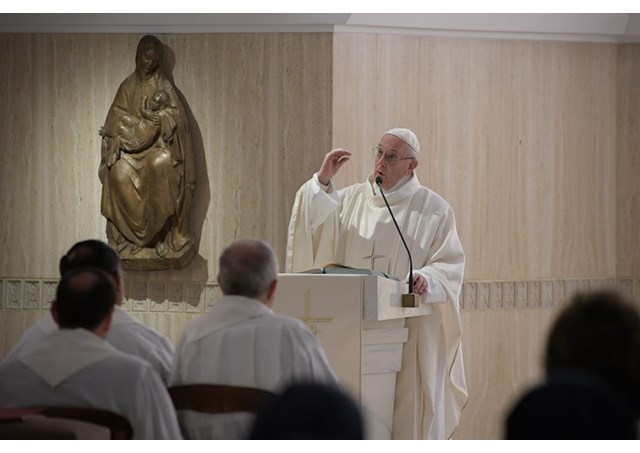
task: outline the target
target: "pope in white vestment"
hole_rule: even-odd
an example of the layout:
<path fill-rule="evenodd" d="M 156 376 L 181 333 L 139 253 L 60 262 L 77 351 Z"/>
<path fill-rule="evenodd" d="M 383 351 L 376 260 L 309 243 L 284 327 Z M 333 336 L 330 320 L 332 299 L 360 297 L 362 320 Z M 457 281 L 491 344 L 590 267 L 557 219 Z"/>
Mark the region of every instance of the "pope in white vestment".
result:
<path fill-rule="evenodd" d="M 49 406 L 94 407 L 113 411 L 127 417 L 133 428 L 133 439 L 180 439 L 181 435 L 174 408 L 163 382 L 147 362 L 116 350 L 92 332 L 80 328 L 57 330 L 29 351 L 0 366 L 0 407 L 34 407 Z"/>
<path fill-rule="evenodd" d="M 440 195 L 421 185 L 413 171 L 417 165 L 419 146 L 416 136 L 407 129 L 393 129 L 385 134 L 374 151 L 376 158 L 375 170 L 366 181 L 337 191 L 329 180 L 351 156 L 350 151 L 340 148 L 328 153 L 320 171 L 301 187 L 296 195 L 289 226 L 285 272 L 295 272 L 321 267 L 330 262 L 338 262 L 352 267 L 374 269 L 406 281 L 410 271 L 408 256 L 375 181 L 379 176 L 384 181 L 381 185 L 411 253 L 414 266 L 414 292 L 421 294 L 421 303 L 432 303 L 432 313 L 428 316 L 408 318 L 409 340 L 404 346 L 402 368 L 397 380 L 393 430 L 393 438 L 449 439 L 458 425 L 461 411 L 468 401 L 461 346 L 461 325 L 459 306 L 465 259 L 456 228 L 453 210 Z"/>
<path fill-rule="evenodd" d="M 143 324 L 119 306 L 115 306 L 111 327 L 106 339 L 112 346 L 121 351 L 141 358 L 149 362 L 162 379 L 166 383 L 173 358 L 174 350 L 173 345 L 168 338 Z M 25 331 L 3 360 L 3 363 L 14 360 L 40 343 L 46 337 L 59 329 L 50 313 L 48 313 Z"/>

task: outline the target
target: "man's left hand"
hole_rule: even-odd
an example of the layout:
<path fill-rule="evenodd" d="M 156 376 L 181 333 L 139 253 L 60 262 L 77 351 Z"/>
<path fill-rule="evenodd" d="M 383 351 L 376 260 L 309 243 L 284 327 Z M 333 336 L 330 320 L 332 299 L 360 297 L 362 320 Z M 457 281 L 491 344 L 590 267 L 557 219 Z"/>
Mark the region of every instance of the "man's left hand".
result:
<path fill-rule="evenodd" d="M 418 274 L 414 274 L 413 277 L 413 290 L 415 294 L 421 295 L 426 292 L 427 292 L 428 288 L 428 285 L 426 280 L 422 275 Z"/>

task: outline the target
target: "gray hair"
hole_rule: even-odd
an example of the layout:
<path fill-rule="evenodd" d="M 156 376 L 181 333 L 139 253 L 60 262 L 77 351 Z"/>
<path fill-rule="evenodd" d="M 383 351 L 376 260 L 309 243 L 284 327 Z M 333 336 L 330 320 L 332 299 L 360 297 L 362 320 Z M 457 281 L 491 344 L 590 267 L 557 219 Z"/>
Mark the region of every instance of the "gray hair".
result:
<path fill-rule="evenodd" d="M 272 282 L 276 280 L 279 269 L 277 258 L 270 245 L 260 239 L 243 239 L 234 242 L 225 249 L 219 259 L 219 273 L 218 277 L 223 294 L 228 295 L 239 295 L 255 299 L 259 299 L 267 293 Z"/>

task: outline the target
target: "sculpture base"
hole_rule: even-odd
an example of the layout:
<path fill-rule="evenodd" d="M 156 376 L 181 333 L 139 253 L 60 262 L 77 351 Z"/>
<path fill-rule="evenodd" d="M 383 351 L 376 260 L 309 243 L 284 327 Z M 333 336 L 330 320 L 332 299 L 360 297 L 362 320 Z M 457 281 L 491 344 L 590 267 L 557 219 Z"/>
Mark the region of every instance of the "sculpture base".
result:
<path fill-rule="evenodd" d="M 122 266 L 124 270 L 148 271 L 179 269 L 184 267 L 196 256 L 196 249 L 195 242 L 191 241 L 184 248 L 177 252 L 169 249 L 164 257 L 159 256 L 154 248 L 145 248 L 134 254 L 130 253 L 132 248 L 128 247 L 118 253 L 121 259 Z"/>

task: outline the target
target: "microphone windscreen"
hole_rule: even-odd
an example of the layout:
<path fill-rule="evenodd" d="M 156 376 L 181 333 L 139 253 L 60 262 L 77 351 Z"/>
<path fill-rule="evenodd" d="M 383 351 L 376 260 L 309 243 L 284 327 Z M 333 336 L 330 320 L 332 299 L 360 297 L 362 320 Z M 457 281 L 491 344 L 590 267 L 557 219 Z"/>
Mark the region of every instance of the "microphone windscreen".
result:
<path fill-rule="evenodd" d="M 379 177 L 376 177 L 375 181 L 378 186 L 380 186 L 381 185 L 383 181 L 382 177 L 378 176 Z"/>

